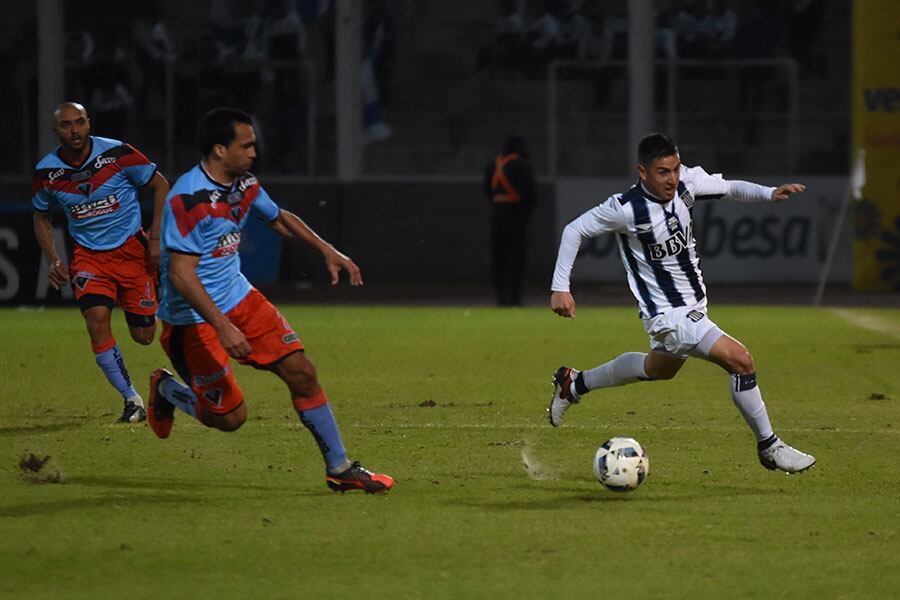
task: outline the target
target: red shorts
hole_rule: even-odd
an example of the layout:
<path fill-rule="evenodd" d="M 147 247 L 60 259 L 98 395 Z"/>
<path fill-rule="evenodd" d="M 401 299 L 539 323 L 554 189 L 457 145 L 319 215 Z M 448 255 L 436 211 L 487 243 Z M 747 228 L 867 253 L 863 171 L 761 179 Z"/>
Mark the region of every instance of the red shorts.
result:
<path fill-rule="evenodd" d="M 206 322 L 188 325 L 173 325 L 163 321 L 163 329 L 160 341 L 176 370 L 197 396 L 198 417 L 203 410 L 223 415 L 238 407 L 243 399 L 242 392 L 234 377 L 227 352 L 221 344 L 214 328 Z M 277 309 L 255 287 L 238 305 L 225 315 L 243 333 L 251 347 L 250 354 L 238 362 L 260 368 L 266 368 L 292 353 L 303 350 L 304 346 L 290 325 Z"/>
<path fill-rule="evenodd" d="M 80 300 L 84 295 L 98 295 L 109 297 L 125 311 L 138 315 L 147 316 L 155 315 L 157 307 L 156 290 L 156 274 L 149 270 L 146 260 L 146 250 L 141 240 L 143 232 L 131 237 L 118 248 L 105 251 L 95 251 L 75 244 L 70 268 L 76 299 Z"/>

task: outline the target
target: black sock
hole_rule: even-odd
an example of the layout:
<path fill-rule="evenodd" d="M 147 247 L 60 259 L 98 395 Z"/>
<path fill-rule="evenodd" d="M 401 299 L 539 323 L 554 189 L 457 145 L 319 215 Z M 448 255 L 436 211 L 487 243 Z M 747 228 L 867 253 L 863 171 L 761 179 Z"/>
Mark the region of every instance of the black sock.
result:
<path fill-rule="evenodd" d="M 766 449 L 772 446 L 778 441 L 778 437 L 773 433 L 770 437 L 762 441 L 758 442 L 758 450 L 761 451 Z"/>
<path fill-rule="evenodd" d="M 584 381 L 583 373 L 579 372 L 574 381 L 575 389 L 579 396 L 588 393 L 589 391 Z"/>

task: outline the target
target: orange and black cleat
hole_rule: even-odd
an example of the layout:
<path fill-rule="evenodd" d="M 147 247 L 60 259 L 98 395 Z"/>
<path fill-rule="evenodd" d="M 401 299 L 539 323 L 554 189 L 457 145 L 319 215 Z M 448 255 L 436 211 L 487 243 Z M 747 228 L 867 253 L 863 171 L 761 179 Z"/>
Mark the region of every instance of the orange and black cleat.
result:
<path fill-rule="evenodd" d="M 340 474 L 332 475 L 326 475 L 326 482 L 330 490 L 344 492 L 350 490 L 362 490 L 368 493 L 382 493 L 391 489 L 394 484 L 394 479 L 388 475 L 384 474 L 372 473 L 361 466 L 359 462 L 353 462 L 351 466 Z"/>
<path fill-rule="evenodd" d="M 159 393 L 159 385 L 163 379 L 173 377 L 172 373 L 165 369 L 160 368 L 154 371 L 150 377 L 150 391 L 147 414 L 148 418 L 148 423 L 157 437 L 164 439 L 170 435 L 174 420 L 174 411 L 175 407 Z"/>

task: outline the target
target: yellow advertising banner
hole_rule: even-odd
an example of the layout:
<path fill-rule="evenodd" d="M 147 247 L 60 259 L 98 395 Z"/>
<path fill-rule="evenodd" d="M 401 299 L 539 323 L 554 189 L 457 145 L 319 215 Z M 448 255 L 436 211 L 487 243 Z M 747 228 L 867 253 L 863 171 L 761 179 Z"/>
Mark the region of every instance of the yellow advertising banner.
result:
<path fill-rule="evenodd" d="M 854 204 L 854 289 L 869 291 L 900 290 L 900 17 L 898 0 L 854 0 L 853 5 L 853 129 L 854 155 L 863 149 L 865 157 L 865 184 L 859 201 Z"/>

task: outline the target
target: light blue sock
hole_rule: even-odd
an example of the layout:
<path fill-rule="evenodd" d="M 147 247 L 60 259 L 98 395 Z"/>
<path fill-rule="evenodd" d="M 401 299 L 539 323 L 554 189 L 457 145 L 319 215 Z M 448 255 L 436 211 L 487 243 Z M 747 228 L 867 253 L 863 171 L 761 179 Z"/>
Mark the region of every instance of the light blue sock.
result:
<path fill-rule="evenodd" d="M 196 412 L 195 407 L 197 398 L 191 388 L 170 377 L 165 377 L 160 382 L 158 390 L 163 397 L 175 406 L 192 417 L 196 418 Z"/>
<path fill-rule="evenodd" d="M 329 404 L 326 403 L 318 407 L 308 410 L 298 411 L 299 418 L 312 434 L 316 441 L 323 456 L 328 471 L 335 474 L 346 469 L 348 465 L 347 455 L 341 439 L 337 423 L 332 412 Z"/>
<path fill-rule="evenodd" d="M 119 346 L 116 344 L 110 348 L 102 352 L 95 354 L 96 361 L 110 383 L 122 396 L 125 400 L 139 395 L 133 386 L 129 375 Z"/>

